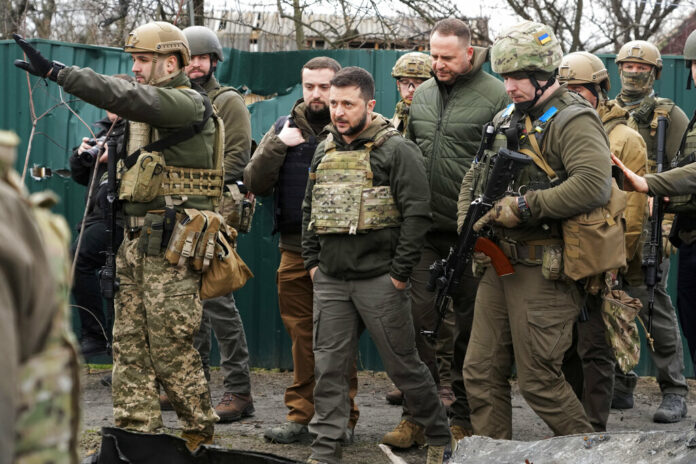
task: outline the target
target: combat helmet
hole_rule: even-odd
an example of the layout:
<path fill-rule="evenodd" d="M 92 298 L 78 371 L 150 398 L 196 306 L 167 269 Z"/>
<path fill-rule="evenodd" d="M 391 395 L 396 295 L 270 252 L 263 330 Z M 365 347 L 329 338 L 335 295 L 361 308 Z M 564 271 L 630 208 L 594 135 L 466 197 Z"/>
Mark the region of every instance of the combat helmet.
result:
<path fill-rule="evenodd" d="M 582 51 L 568 54 L 562 60 L 558 70 L 558 81 L 570 84 L 578 84 L 582 85 L 589 84 L 593 84 L 607 92 L 610 88 L 609 74 L 601 59 L 590 53 Z"/>
<path fill-rule="evenodd" d="M 401 56 L 396 62 L 391 72 L 391 76 L 397 79 L 403 77 L 407 77 L 424 79 L 428 79 L 431 77 L 430 73 L 432 66 L 432 58 L 427 54 L 419 52 L 411 52 Z"/>
<path fill-rule="evenodd" d="M 214 55 L 220 62 L 224 61 L 224 56 L 221 44 L 216 34 L 208 28 L 203 26 L 191 26 L 183 30 L 184 35 L 188 41 L 191 56 L 203 55 L 205 54 Z"/>
<path fill-rule="evenodd" d="M 691 70 L 693 61 L 696 60 L 696 30 L 693 30 L 687 38 L 684 46 L 683 53 L 685 61 L 685 65 L 688 70 L 687 83 L 686 89 L 690 89 L 693 80 L 692 75 L 692 70 Z"/>
<path fill-rule="evenodd" d="M 157 21 L 148 23 L 135 29 L 129 34 L 124 47 L 124 51 L 128 53 L 136 53 L 141 52 L 161 54 L 179 53 L 181 57 L 183 67 L 189 64 L 191 55 L 188 42 L 183 32 L 178 28 L 170 23 Z"/>
<path fill-rule="evenodd" d="M 618 64 L 625 62 L 635 62 L 647 64 L 655 67 L 656 71 L 655 75 L 655 79 L 659 79 L 660 77 L 663 64 L 659 50 L 656 46 L 646 41 L 640 40 L 635 40 L 627 43 L 622 46 L 617 55 L 615 61 Z"/>
<path fill-rule="evenodd" d="M 534 99 L 528 102 L 515 104 L 516 108 L 525 111 L 534 106 L 545 90 L 555 83 L 554 73 L 561 61 L 563 53 L 560 44 L 551 28 L 543 24 L 530 21 L 524 21 L 504 30 L 495 41 L 491 49 L 491 66 L 493 71 L 502 75 L 512 74 L 527 77 L 536 89 Z M 537 80 L 547 80 L 546 84 L 542 87 Z"/>

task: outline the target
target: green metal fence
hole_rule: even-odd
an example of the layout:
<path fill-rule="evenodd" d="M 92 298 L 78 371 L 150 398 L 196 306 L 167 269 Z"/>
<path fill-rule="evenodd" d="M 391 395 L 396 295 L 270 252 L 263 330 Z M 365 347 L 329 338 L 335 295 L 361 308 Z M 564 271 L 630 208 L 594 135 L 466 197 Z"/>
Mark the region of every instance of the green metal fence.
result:
<path fill-rule="evenodd" d="M 226 60 L 218 65 L 217 76 L 222 83 L 239 87 L 245 86 L 255 93 L 279 95 L 275 98 L 250 105 L 253 138 L 258 142 L 278 117 L 288 113 L 293 103 L 301 97 L 300 78 L 301 67 L 310 58 L 321 55 L 332 56 L 344 66 L 361 66 L 374 74 L 376 86 L 376 111 L 390 117 L 398 98 L 395 82 L 390 74 L 394 62 L 404 52 L 377 50 L 320 50 L 273 53 L 252 53 L 229 49 L 225 51 Z M 258 204 L 251 233 L 239 238 L 239 251 L 255 274 L 255 278 L 236 294 L 237 302 L 246 330 L 252 365 L 269 368 L 292 368 L 290 342 L 278 314 L 275 273 L 279 260 L 277 237 L 270 235 L 273 220 L 271 198 L 258 198 Z M 76 115 L 63 106 L 52 108 L 64 99 L 83 121 L 90 123 L 101 118 L 104 112 L 61 92 L 58 86 L 31 78 L 36 115 L 46 114 L 38 123 L 29 162 L 57 169 L 67 167 L 71 150 L 87 132 Z M 21 172 L 31 129 L 30 102 L 26 76 L 12 65 L 13 60 L 22 57 L 19 48 L 11 41 L 0 41 L 0 94 L 4 96 L 0 108 L 0 128 L 15 130 L 22 140 L 17 168 Z M 131 59 L 119 49 L 36 40 L 32 41 L 45 55 L 71 65 L 88 66 L 100 73 L 111 74 L 129 72 Z M 690 115 L 696 107 L 696 100 L 685 91 L 687 73 L 681 57 L 665 56 L 662 77 L 655 86 L 659 95 L 671 98 Z M 68 179 L 54 178 L 40 182 L 29 179 L 27 184 L 31 191 L 50 189 L 59 194 L 62 200 L 56 209 L 74 226 L 82 217 L 85 189 Z M 382 369 L 381 362 L 374 346 L 366 335 L 360 342 L 359 367 L 370 369 Z M 601 55 L 610 72 L 613 97 L 621 86 L 612 55 Z M 644 347 L 637 372 L 642 375 L 654 374 L 654 368 Z M 670 293 L 674 295 L 675 274 L 671 272 L 669 280 Z M 687 374 L 693 376 L 692 363 L 686 357 Z"/>

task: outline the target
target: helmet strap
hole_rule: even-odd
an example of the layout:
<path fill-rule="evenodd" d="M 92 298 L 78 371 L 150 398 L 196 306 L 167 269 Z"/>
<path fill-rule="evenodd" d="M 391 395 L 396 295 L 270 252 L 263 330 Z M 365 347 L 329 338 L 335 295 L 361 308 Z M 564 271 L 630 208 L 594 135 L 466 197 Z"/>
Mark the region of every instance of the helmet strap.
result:
<path fill-rule="evenodd" d="M 688 71 L 687 80 L 686 89 L 689 90 L 691 89 L 693 81 L 691 67 L 690 65 Z"/>
<path fill-rule="evenodd" d="M 515 104 L 515 108 L 520 110 L 523 112 L 527 112 L 533 108 L 546 90 L 553 85 L 556 81 L 554 76 L 550 77 L 543 86 L 540 85 L 536 77 L 533 73 L 528 73 L 527 77 L 535 88 L 535 94 L 532 100 Z"/>

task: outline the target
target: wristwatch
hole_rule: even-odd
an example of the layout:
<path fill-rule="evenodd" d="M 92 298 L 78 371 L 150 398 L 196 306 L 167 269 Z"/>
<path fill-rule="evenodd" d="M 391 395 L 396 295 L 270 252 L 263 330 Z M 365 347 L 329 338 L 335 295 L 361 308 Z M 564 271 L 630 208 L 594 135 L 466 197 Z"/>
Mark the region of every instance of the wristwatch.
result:
<path fill-rule="evenodd" d="M 517 203 L 521 221 L 523 223 L 527 221 L 531 218 L 531 211 L 525 199 L 524 195 L 520 195 L 522 196 L 517 197 Z"/>

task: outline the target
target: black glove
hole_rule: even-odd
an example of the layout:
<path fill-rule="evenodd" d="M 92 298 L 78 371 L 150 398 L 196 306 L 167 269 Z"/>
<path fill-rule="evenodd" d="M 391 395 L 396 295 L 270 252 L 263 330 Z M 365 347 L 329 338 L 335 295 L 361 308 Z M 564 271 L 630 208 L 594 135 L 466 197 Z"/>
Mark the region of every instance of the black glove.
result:
<path fill-rule="evenodd" d="M 14 60 L 14 65 L 32 74 L 43 78 L 47 77 L 55 82 L 57 79 L 59 71 L 65 67 L 65 64 L 55 61 L 50 61 L 43 57 L 39 51 L 27 42 L 19 35 L 13 32 L 13 37 L 16 42 L 22 49 L 26 55 L 29 61 L 19 60 Z"/>

